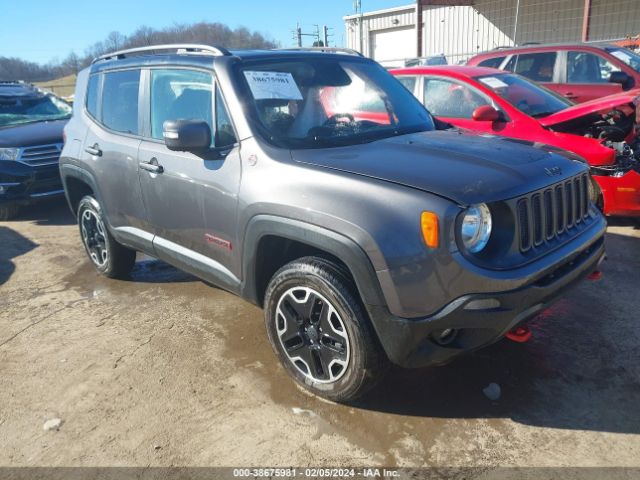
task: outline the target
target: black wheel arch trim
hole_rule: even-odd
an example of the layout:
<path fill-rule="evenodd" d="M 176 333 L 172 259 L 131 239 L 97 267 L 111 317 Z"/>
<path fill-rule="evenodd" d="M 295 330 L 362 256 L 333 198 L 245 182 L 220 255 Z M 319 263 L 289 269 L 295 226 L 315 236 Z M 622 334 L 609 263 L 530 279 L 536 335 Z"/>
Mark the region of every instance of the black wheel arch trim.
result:
<path fill-rule="evenodd" d="M 352 239 L 334 231 L 298 220 L 272 215 L 257 215 L 249 221 L 245 230 L 242 261 L 243 283 L 241 287 L 242 296 L 253 303 L 260 306 L 256 271 L 258 246 L 263 238 L 267 236 L 276 236 L 305 244 L 334 256 L 345 264 L 350 271 L 362 300 L 367 310 L 369 305 L 387 306 L 373 265 L 363 249 Z"/>
<path fill-rule="evenodd" d="M 85 169 L 72 164 L 60 164 L 60 172 L 65 193 L 66 198 L 70 208 L 74 214 L 77 212 L 73 212 L 73 206 L 69 191 L 68 180 L 70 178 L 76 179 L 86 184 L 92 189 L 94 196 L 98 202 L 102 205 L 100 192 L 97 186 L 97 183 L 91 173 Z"/>

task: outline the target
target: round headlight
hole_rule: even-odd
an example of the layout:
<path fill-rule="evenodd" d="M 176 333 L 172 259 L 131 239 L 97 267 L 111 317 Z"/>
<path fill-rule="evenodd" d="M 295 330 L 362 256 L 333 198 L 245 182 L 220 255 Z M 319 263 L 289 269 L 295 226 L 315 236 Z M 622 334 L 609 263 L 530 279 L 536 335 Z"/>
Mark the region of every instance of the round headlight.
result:
<path fill-rule="evenodd" d="M 471 205 L 464 214 L 461 227 L 461 236 L 463 243 L 467 250 L 473 253 L 480 252 L 487 244 L 489 240 L 492 228 L 492 220 L 490 211 L 486 204 Z"/>

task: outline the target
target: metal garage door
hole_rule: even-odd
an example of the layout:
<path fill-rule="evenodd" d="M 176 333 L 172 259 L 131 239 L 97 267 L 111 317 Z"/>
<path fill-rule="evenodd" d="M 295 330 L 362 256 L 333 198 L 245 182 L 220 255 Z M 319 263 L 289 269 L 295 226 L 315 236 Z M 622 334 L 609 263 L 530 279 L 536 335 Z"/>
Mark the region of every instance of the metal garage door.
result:
<path fill-rule="evenodd" d="M 371 32 L 370 41 L 371 51 L 371 57 L 377 61 L 394 60 L 416 57 L 416 44 L 415 29 L 412 27 L 401 28 L 375 31 Z"/>

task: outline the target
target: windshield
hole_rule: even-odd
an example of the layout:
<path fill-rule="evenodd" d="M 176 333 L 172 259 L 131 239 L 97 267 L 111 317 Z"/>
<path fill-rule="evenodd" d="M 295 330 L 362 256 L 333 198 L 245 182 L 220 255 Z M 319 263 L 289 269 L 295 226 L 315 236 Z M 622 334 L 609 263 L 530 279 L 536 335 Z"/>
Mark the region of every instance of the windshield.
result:
<path fill-rule="evenodd" d="M 317 148 L 364 143 L 392 136 L 435 129 L 433 120 L 424 107 L 393 77 L 380 66 L 372 62 L 357 60 L 351 61 L 327 55 L 322 57 L 272 61 L 253 62 L 244 65 L 240 70 L 241 81 L 248 87 L 249 100 L 257 121 L 258 129 L 271 143 L 288 148 Z"/>
<path fill-rule="evenodd" d="M 620 60 L 633 69 L 640 72 L 640 55 L 637 54 L 627 49 L 623 48 L 607 48 L 606 51 Z"/>
<path fill-rule="evenodd" d="M 64 119 L 69 118 L 72 112 L 72 107 L 63 101 L 52 95 L 46 94 L 34 96 L 4 96 L 0 95 L 0 127 L 10 126 L 27 123 Z"/>
<path fill-rule="evenodd" d="M 524 113 L 535 118 L 546 116 L 555 113 L 574 104 L 566 99 L 543 87 L 533 83 L 515 74 L 499 74 L 495 75 L 476 77 L 478 81 L 495 92 L 499 96 Z"/>

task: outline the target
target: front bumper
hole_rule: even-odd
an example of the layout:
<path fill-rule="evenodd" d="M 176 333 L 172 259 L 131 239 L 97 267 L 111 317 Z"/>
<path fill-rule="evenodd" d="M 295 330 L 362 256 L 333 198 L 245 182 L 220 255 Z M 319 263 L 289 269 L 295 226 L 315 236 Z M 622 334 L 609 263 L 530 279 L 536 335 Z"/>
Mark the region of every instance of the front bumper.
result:
<path fill-rule="evenodd" d="M 32 167 L 21 164 L 18 162 L 0 161 L 0 205 L 22 205 L 29 204 L 52 197 L 62 196 L 64 192 L 57 164 L 38 167 Z"/>
<path fill-rule="evenodd" d="M 445 363 L 459 355 L 493 343 L 514 327 L 527 321 L 549 305 L 566 291 L 596 269 L 605 256 L 603 231 L 588 244 L 574 252 L 523 287 L 509 291 L 465 295 L 456 299 L 431 316 L 417 319 L 405 319 L 391 315 L 386 307 L 368 305 L 368 310 L 383 348 L 392 362 L 403 367 L 412 368 Z M 456 329 L 456 338 L 446 345 L 439 344 L 436 340 L 438 334 L 447 329 Z M 482 301 L 491 300 L 491 307 L 482 309 Z"/>
<path fill-rule="evenodd" d="M 603 195 L 604 205 L 604 212 L 606 215 L 625 216 L 640 216 L 640 173 L 632 169 L 620 177 L 610 176 L 593 175 L 601 190 Z"/>

